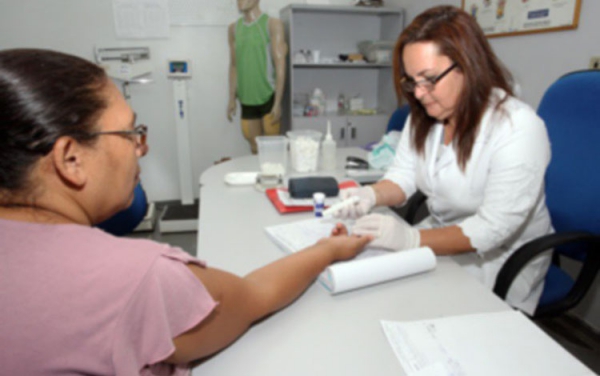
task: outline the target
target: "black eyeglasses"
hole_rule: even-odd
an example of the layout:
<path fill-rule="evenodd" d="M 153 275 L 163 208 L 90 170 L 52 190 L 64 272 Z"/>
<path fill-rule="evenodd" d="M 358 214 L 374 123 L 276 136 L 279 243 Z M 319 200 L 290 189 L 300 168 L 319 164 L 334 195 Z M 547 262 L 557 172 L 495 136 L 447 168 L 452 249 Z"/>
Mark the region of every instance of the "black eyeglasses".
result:
<path fill-rule="evenodd" d="M 417 81 L 404 77 L 402 79 L 401 83 L 402 89 L 406 92 L 413 93 L 418 86 L 424 89 L 428 92 L 432 91 L 437 83 L 455 68 L 457 67 L 457 63 L 453 63 L 452 65 L 436 77 L 426 78 L 422 80 Z"/>
<path fill-rule="evenodd" d="M 133 139 L 136 143 L 136 147 L 141 147 L 146 145 L 147 134 L 148 132 L 148 127 L 145 125 L 138 125 L 132 130 L 110 131 L 105 131 L 93 132 L 89 133 L 90 136 L 105 135 L 119 135 Z"/>

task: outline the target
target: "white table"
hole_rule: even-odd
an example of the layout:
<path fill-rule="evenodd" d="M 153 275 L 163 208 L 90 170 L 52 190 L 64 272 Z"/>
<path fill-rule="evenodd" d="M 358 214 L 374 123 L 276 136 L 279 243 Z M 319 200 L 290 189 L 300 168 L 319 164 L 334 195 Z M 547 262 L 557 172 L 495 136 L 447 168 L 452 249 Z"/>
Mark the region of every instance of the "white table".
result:
<path fill-rule="evenodd" d="M 401 321 L 443 317 L 453 315 L 510 310 L 510 307 L 466 273 L 451 258 L 439 257 L 437 268 L 431 272 L 333 296 L 316 282 L 292 305 L 254 326 L 234 344 L 195 368 L 193 375 L 228 376 L 268 376 L 272 375 L 293 376 L 321 375 L 326 376 L 402 375 L 403 371 L 385 337 L 379 323 L 381 319 Z M 227 186 L 222 179 L 227 172 L 258 171 L 258 161 L 256 156 L 246 156 L 208 168 L 200 177 L 201 193 L 197 256 L 212 266 L 242 275 L 284 256 L 283 252 L 267 238 L 263 227 L 275 224 L 295 221 L 311 217 L 313 213 L 301 213 L 280 215 L 263 193 L 250 186 Z M 342 166 L 346 155 L 364 156 L 364 151 L 357 149 L 340 149 L 338 167 Z"/>

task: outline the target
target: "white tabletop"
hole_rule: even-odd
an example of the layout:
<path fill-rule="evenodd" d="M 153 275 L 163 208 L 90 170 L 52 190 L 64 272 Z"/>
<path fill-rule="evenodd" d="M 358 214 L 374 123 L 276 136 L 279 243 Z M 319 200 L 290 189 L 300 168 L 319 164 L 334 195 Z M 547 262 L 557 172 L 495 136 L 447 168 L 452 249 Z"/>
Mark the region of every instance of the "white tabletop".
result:
<path fill-rule="evenodd" d="M 194 368 L 193 375 L 247 375 L 265 376 L 274 375 L 297 376 L 316 375 L 331 376 L 402 375 L 403 371 L 385 337 L 380 325 L 380 319 L 401 321 L 434 318 L 462 314 L 510 310 L 509 306 L 465 272 L 451 258 L 439 257 L 437 268 L 431 272 L 333 296 L 317 283 L 313 284 L 298 300 L 284 310 L 257 324 L 231 346 Z M 241 157 L 212 167 L 201 175 L 201 199 L 197 256 L 212 266 L 243 275 L 285 255 L 264 233 L 264 226 L 310 218 L 312 213 L 279 214 L 264 194 L 249 186 L 227 186 L 222 179 L 227 172 L 258 171 L 258 162 L 255 156 Z M 361 149 L 341 149 L 339 153 L 338 166 L 342 166 L 345 155 L 365 156 Z"/>

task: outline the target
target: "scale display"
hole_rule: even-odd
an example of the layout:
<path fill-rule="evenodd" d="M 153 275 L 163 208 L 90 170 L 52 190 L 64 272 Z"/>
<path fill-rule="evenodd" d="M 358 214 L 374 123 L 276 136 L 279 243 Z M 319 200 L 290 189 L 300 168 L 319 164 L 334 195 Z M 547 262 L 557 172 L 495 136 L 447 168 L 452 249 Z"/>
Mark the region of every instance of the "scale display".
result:
<path fill-rule="evenodd" d="M 170 60 L 168 63 L 168 76 L 172 78 L 191 78 L 191 63 L 187 60 Z"/>

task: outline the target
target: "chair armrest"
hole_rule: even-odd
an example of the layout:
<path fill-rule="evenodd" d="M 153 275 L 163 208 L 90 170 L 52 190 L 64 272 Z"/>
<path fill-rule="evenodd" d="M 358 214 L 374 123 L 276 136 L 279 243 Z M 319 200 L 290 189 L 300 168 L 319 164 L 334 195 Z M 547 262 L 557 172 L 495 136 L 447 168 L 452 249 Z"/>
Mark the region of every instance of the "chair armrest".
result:
<path fill-rule="evenodd" d="M 562 233 L 551 234 L 535 239 L 523 245 L 513 253 L 499 271 L 493 290 L 496 295 L 503 299 L 505 299 L 509 289 L 516 277 L 524 266 L 535 257 L 542 253 L 564 244 L 580 242 L 592 243 L 580 273 L 571 291 L 563 301 L 555 305 L 559 306 L 546 308 L 542 311 L 554 311 L 560 307 L 572 307 L 580 301 L 593 281 L 600 266 L 600 236 L 585 232 L 566 232 Z M 536 316 L 541 312 L 536 312 Z"/>
<path fill-rule="evenodd" d="M 427 198 L 421 191 L 418 191 L 408 200 L 406 214 L 404 218 L 408 224 L 414 225 L 416 215 L 419 209 L 425 202 Z"/>

